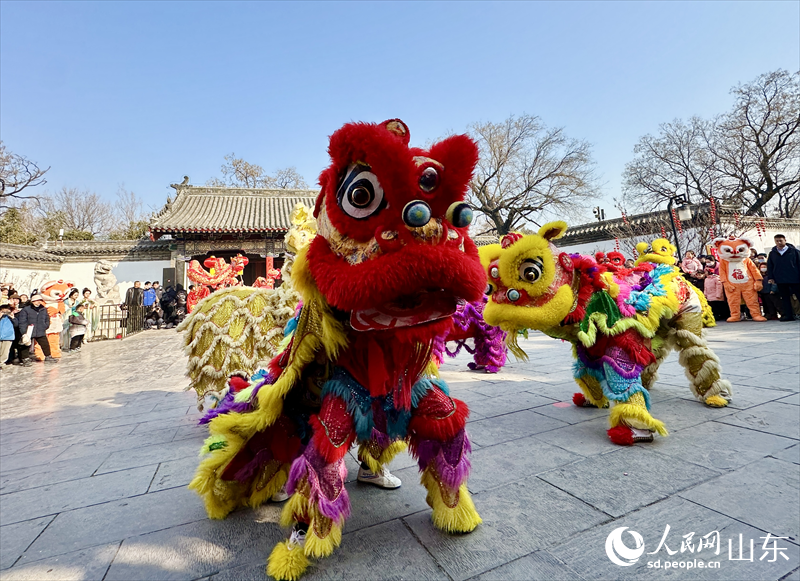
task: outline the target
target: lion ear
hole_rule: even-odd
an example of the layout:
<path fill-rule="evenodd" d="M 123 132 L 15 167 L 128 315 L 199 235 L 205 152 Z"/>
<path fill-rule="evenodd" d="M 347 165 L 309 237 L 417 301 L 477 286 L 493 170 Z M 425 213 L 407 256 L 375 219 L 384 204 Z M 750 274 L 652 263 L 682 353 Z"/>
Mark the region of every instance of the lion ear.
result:
<path fill-rule="evenodd" d="M 563 221 L 554 221 L 544 224 L 537 234 L 547 240 L 554 240 L 562 237 L 569 226 Z"/>
<path fill-rule="evenodd" d="M 401 119 L 391 119 L 383 122 L 383 126 L 391 133 L 400 138 L 407 147 L 410 140 L 410 132 L 406 124 Z"/>
<path fill-rule="evenodd" d="M 649 244 L 646 242 L 640 242 L 636 244 L 636 249 L 639 255 L 644 255 L 647 251 Z"/>
<path fill-rule="evenodd" d="M 713 244 L 717 249 L 721 246 L 720 245 L 729 240 L 728 239 L 723 237 L 721 238 L 717 238 L 713 240 Z"/>

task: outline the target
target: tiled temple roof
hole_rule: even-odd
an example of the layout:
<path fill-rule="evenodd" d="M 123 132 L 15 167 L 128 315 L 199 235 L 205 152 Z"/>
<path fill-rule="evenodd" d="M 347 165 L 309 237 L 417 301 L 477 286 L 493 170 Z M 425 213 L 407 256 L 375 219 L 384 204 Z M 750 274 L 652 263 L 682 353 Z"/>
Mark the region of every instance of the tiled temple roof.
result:
<path fill-rule="evenodd" d="M 176 234 L 195 233 L 226 233 L 287 231 L 290 226 L 290 215 L 298 202 L 313 208 L 318 194 L 317 190 L 277 190 L 209 187 L 185 185 L 174 185 L 177 191 L 176 198 L 168 203 L 150 222 L 150 231 L 155 236 L 172 233 Z"/>
<path fill-rule="evenodd" d="M 627 223 L 621 218 L 593 222 L 569 227 L 565 235 L 561 238 L 555 241 L 556 245 L 562 247 L 602 241 L 613 239 L 617 236 L 622 238 L 660 234 L 662 226 L 671 234 L 671 224 L 669 214 L 666 210 L 652 212 L 627 216 Z M 792 219 L 737 215 L 736 211 L 729 207 L 717 207 L 717 224 L 732 225 L 736 224 L 736 228 L 754 228 L 757 222 L 761 222 L 768 227 L 800 227 L 800 221 Z M 710 221 L 710 204 L 691 204 L 693 219 L 682 223 L 682 228 L 708 228 Z"/>
<path fill-rule="evenodd" d="M 139 240 L 119 240 L 99 241 L 101 240 L 50 242 L 43 252 L 60 256 L 108 255 L 131 254 L 148 254 L 169 251 L 170 239 L 152 241 L 141 239 Z"/>
<path fill-rule="evenodd" d="M 33 246 L 2 243 L 0 246 L 0 260 L 7 262 L 16 261 L 62 263 L 63 258 Z"/>

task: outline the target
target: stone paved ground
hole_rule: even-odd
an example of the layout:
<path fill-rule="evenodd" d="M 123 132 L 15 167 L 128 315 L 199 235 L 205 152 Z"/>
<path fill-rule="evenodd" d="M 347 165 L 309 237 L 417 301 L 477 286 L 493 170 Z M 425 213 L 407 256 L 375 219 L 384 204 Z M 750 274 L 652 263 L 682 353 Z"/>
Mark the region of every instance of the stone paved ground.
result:
<path fill-rule="evenodd" d="M 724 323 L 709 333 L 736 391 L 731 407 L 712 410 L 693 400 L 674 354 L 665 364 L 653 395 L 654 415 L 666 421 L 672 435 L 627 449 L 613 446 L 605 435 L 607 412 L 568 406 L 572 391 L 569 346 L 537 334 L 523 344 L 533 361 L 511 363 L 498 375 L 468 372 L 464 356 L 446 363 L 442 371 L 455 396 L 466 400 L 473 410 L 469 430 L 475 449 L 470 487 L 485 523 L 468 536 L 447 536 L 434 531 L 412 459 L 403 455 L 391 467 L 405 482 L 398 491 L 384 491 L 354 482 L 356 463 L 350 458 L 350 492 L 353 510 L 340 551 L 309 569 L 307 579 L 689 579 L 799 579 L 800 479 L 800 330 L 797 325 Z M 90 345 L 58 364 L 0 371 L 0 579 L 210 579 L 214 581 L 265 579 L 264 562 L 273 544 L 284 536 L 277 523 L 280 505 L 237 511 L 223 521 L 208 521 L 199 498 L 187 489 L 204 435 L 183 375 L 185 362 L 175 331 L 151 331 L 124 340 Z M 620 526 L 641 534 L 646 552 L 633 566 L 616 566 L 606 555 L 606 538 Z M 696 549 L 698 537 L 719 530 L 720 552 Z M 667 563 L 719 562 L 719 568 L 663 569 Z M 765 533 L 786 538 L 766 544 L 784 551 L 763 551 Z M 741 539 L 746 559 L 753 539 L 753 561 L 737 561 Z M 635 538 L 624 531 L 621 541 L 635 548 Z M 658 546 L 668 524 L 667 546 Z"/>

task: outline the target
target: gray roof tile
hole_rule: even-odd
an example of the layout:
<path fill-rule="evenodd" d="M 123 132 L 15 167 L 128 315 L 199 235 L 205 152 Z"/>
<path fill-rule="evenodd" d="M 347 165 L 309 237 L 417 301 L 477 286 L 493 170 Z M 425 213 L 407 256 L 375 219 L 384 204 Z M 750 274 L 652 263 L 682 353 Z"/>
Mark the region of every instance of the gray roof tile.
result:
<path fill-rule="evenodd" d="M 154 234 L 197 232 L 252 232 L 285 231 L 290 227 L 290 216 L 295 204 L 299 202 L 313 208 L 318 192 L 314 190 L 276 190 L 210 187 L 178 185 L 176 199 L 170 202 L 151 220 L 150 229 Z"/>

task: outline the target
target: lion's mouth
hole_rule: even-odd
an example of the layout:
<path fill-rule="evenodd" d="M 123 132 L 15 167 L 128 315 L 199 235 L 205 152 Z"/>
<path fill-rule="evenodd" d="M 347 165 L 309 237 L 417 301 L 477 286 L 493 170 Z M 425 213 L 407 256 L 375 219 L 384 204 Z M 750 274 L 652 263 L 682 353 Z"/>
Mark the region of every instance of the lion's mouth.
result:
<path fill-rule="evenodd" d="M 377 307 L 351 311 L 350 322 L 352 328 L 357 331 L 373 331 L 415 326 L 452 316 L 457 309 L 458 301 L 450 292 L 441 289 L 422 291 L 408 295 L 403 295 Z"/>

